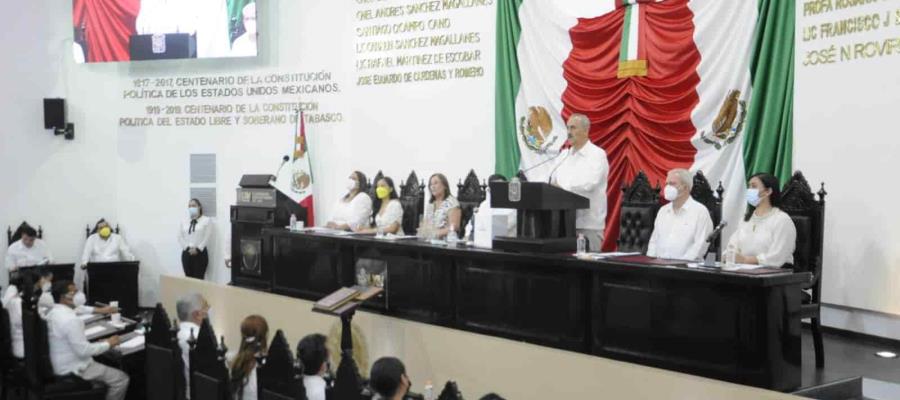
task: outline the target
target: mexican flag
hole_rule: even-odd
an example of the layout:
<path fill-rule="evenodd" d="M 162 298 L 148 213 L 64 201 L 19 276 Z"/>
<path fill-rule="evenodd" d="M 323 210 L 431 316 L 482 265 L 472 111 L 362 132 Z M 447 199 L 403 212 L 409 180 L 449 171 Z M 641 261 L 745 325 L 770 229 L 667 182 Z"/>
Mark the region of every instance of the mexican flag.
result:
<path fill-rule="evenodd" d="M 667 171 L 677 167 L 703 172 L 714 187 L 721 181 L 725 188 L 723 213 L 733 230 L 745 210 L 744 191 L 748 175 L 759 172 L 775 173 L 784 183 L 791 173 L 794 2 L 774 0 L 742 1 L 702 0 L 499 0 L 498 5 L 496 116 L 496 172 L 509 176 L 526 169 L 529 180 L 545 180 L 557 162 L 545 162 L 558 153 L 566 138 L 565 120 L 573 113 L 586 114 L 591 121 L 590 139 L 606 151 L 610 167 L 608 179 L 608 207 L 604 250 L 615 249 L 622 186 L 630 183 L 639 171 L 645 172 L 653 183 L 664 184 Z"/>
<path fill-rule="evenodd" d="M 293 138 L 293 154 L 290 164 L 284 165 L 278 171 L 274 187 L 306 209 L 305 226 L 310 227 L 315 226 L 314 213 L 314 186 L 309 149 L 305 129 L 305 114 L 301 111 L 298 116 L 298 121 Z M 304 216 L 297 215 L 299 220 Z"/>

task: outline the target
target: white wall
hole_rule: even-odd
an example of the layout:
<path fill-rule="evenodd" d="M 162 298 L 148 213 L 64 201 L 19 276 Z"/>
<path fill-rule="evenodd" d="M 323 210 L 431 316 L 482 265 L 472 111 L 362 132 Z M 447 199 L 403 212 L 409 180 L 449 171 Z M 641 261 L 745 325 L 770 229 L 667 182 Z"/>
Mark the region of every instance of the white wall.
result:
<path fill-rule="evenodd" d="M 146 103 L 122 100 L 122 91 L 132 87 L 132 79 L 146 78 L 330 71 L 342 93 L 305 95 L 299 99 L 318 102 L 323 111 L 344 113 L 343 124 L 307 124 L 316 180 L 316 219 L 323 222 L 331 214 L 332 204 L 342 193 L 345 177 L 356 168 L 371 176 L 380 168 L 398 184 L 414 169 L 423 180 L 434 171 L 445 172 L 453 185 L 473 167 L 482 179 L 493 172 L 493 86 L 494 8 L 454 10 L 454 31 L 481 30 L 486 76 L 472 80 L 356 88 L 355 83 L 354 23 L 355 2 L 320 0 L 262 0 L 259 7 L 260 57 L 248 59 L 195 60 L 74 65 L 71 59 L 71 2 L 17 2 L 23 12 L 0 15 L 0 26 L 11 26 L 9 35 L 23 40 L 7 40 L 0 44 L 3 54 L 21 54 L 0 66 L 4 95 L 3 117 L 12 122 L 9 130 L 2 133 L 1 164 L 9 173 L 0 178 L 5 195 L 0 197 L 0 223 L 13 224 L 25 218 L 44 227 L 49 246 L 59 261 L 75 261 L 82 250 L 84 225 L 102 216 L 118 224 L 141 262 L 141 304 L 150 306 L 156 301 L 159 274 L 182 275 L 176 232 L 179 222 L 185 218 L 189 189 L 189 154 L 216 153 L 218 166 L 216 234 L 211 246 L 209 279 L 225 284 L 231 277 L 223 262 L 229 226 L 229 206 L 234 203 L 234 190 L 243 173 L 274 173 L 282 155 L 292 152 L 293 126 L 179 128 L 175 127 L 118 128 L 118 118 L 141 112 Z M 42 97 L 67 97 L 70 121 L 76 124 L 76 141 L 67 142 L 42 129 Z M 297 102 L 297 96 L 278 96 L 267 100 Z M 173 104 L 210 103 L 210 101 L 168 101 Z"/>
<path fill-rule="evenodd" d="M 893 14 L 898 2 L 884 2 L 804 16 L 804 1 L 797 1 L 796 59 L 794 123 L 794 166 L 803 172 L 817 191 L 819 182 L 825 181 L 827 190 L 823 287 L 823 301 L 838 306 L 827 310 L 825 323 L 836 327 L 900 339 L 900 245 L 900 210 L 895 203 L 900 192 L 892 177 L 900 168 L 900 138 L 894 130 L 894 121 L 900 101 L 900 60 L 894 55 L 866 59 L 848 60 L 826 65 L 804 66 L 809 51 L 873 41 L 880 44 L 886 39 L 899 37 L 900 31 Z M 877 29 L 830 38 L 804 40 L 805 28 L 863 15 L 878 15 L 883 23 L 889 10 L 889 26 L 880 25 Z"/>
<path fill-rule="evenodd" d="M 70 119 L 76 121 L 76 141 L 67 141 L 43 129 L 42 97 L 68 97 L 72 89 L 64 77 L 71 55 L 71 28 L 66 23 L 68 2 L 17 2 L 14 10 L 0 18 L 8 39 L 0 41 L 0 54 L 4 54 L 4 61 L 0 65 L 0 107 L 2 111 L 3 127 L 0 137 L 0 163 L 4 172 L 0 175 L 0 223 L 5 231 L 7 225 L 14 227 L 23 220 L 44 227 L 45 236 L 56 259 L 68 262 L 80 257 L 85 225 L 94 222 L 101 216 L 115 220 L 117 208 L 116 175 L 116 148 L 115 135 L 94 133 L 97 123 L 85 118 L 86 104 L 70 103 L 68 108 Z M 85 71 L 85 77 L 97 77 L 97 71 Z M 4 272 L 0 277 L 0 282 L 5 286 L 7 276 Z M 1 246 L 0 254 L 5 254 L 5 246 Z"/>

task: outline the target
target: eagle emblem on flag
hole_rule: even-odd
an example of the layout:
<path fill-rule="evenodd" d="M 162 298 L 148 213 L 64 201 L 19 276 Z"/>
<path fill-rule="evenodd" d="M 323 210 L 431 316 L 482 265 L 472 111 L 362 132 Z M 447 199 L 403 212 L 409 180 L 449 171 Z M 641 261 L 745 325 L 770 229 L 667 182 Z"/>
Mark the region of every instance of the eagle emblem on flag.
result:
<path fill-rule="evenodd" d="M 746 101 L 740 100 L 741 90 L 731 90 L 724 100 L 709 132 L 705 131 L 701 131 L 701 139 L 706 143 L 714 146 L 718 150 L 734 142 L 739 136 L 743 129 L 747 113 L 746 106 Z"/>
<path fill-rule="evenodd" d="M 547 109 L 541 106 L 532 106 L 528 108 L 527 116 L 521 116 L 519 124 L 519 132 L 523 142 L 530 149 L 537 152 L 542 153 L 555 143 L 558 137 L 551 137 L 553 129 L 553 122 Z"/>

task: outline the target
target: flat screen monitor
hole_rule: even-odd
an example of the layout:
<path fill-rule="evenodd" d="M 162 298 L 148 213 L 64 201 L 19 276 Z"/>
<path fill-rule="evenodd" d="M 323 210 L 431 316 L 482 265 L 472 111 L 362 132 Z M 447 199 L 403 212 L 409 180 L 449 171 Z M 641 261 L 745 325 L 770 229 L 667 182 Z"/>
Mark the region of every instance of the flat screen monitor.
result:
<path fill-rule="evenodd" d="M 257 0 L 73 0 L 73 56 L 76 63 L 117 62 L 148 60 L 238 57 L 253 57 L 258 54 L 257 37 Z"/>

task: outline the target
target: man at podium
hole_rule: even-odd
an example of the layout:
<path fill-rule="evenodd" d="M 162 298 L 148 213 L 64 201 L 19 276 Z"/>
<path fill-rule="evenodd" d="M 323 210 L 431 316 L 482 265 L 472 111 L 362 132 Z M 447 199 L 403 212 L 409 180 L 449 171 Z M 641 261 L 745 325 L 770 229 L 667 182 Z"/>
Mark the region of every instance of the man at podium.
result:
<path fill-rule="evenodd" d="M 5 264 L 9 272 L 17 271 L 20 268 L 30 267 L 52 263 L 52 256 L 49 250 L 42 240 L 37 237 L 37 233 L 34 228 L 28 225 L 23 225 L 19 230 L 21 234 L 21 238 L 9 246 L 6 256 Z"/>
<path fill-rule="evenodd" d="M 609 166 L 605 151 L 592 143 L 589 139 L 590 121 L 586 115 L 576 113 L 571 115 L 567 122 L 568 138 L 571 146 L 550 176 L 550 184 L 590 199 L 590 209 L 580 209 L 576 211 L 576 231 L 587 239 L 588 249 L 595 252 L 600 250 L 604 234 L 607 205 L 606 192 Z"/>

